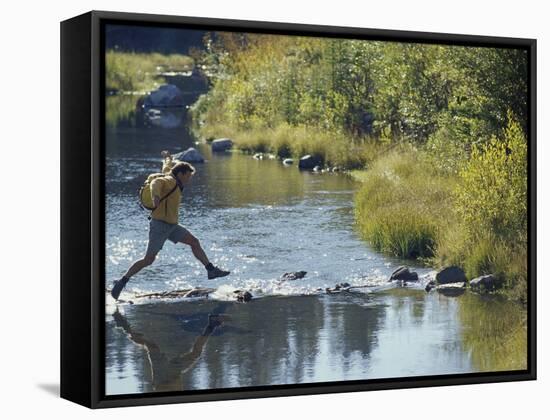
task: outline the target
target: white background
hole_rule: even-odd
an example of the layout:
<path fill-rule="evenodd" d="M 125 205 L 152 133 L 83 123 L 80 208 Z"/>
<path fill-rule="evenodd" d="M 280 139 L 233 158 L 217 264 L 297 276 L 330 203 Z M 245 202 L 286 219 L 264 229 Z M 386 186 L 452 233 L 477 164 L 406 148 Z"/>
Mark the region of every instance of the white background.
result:
<path fill-rule="evenodd" d="M 549 398 L 548 361 L 548 280 L 540 273 L 538 280 L 538 327 L 539 381 L 532 382 L 359 393 L 131 408 L 91 411 L 57 397 L 59 378 L 59 22 L 92 9 L 347 26 L 534 38 L 538 38 L 538 237 L 549 237 L 548 171 L 544 164 L 550 159 L 547 137 L 549 128 L 548 88 L 550 27 L 543 1 L 507 1 L 489 2 L 465 0 L 451 2 L 411 0 L 395 1 L 362 1 L 340 0 L 329 3 L 288 0 L 262 1 L 213 0 L 201 1 L 98 1 L 42 2 L 9 1 L 2 4 L 0 84 L 1 210 L 1 273 L 3 296 L 0 300 L 1 321 L 0 344 L 0 415 L 6 419 L 39 416 L 66 418 L 143 418 L 177 416 L 188 418 L 285 418 L 306 416 L 310 418 L 437 418 L 454 419 L 477 418 L 516 419 L 547 416 Z M 538 240 L 539 267 L 543 267 L 548 257 L 548 246 L 546 240 Z"/>

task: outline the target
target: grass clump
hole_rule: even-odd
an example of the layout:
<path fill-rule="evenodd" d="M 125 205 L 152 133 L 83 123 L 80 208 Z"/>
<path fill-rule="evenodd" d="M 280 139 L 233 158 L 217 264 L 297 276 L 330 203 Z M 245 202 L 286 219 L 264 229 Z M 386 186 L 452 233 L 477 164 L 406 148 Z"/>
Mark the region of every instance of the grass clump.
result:
<path fill-rule="evenodd" d="M 437 172 L 423 157 L 423 153 L 409 146 L 403 146 L 374 161 L 369 171 L 354 175 L 361 177 L 364 181 L 355 198 L 355 215 L 361 235 L 372 244 L 376 250 L 389 253 L 397 257 L 410 258 L 428 258 L 433 257 L 439 231 L 450 211 L 451 205 L 450 196 L 455 183 L 453 179 Z"/>

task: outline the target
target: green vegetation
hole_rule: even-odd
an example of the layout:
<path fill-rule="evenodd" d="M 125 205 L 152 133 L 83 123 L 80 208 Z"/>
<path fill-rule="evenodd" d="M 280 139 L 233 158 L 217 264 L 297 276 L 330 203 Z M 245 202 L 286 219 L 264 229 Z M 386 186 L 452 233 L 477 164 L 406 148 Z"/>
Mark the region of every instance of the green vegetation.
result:
<path fill-rule="evenodd" d="M 165 55 L 157 53 L 144 53 L 122 52 L 111 50 L 106 52 L 106 89 L 124 92 L 146 92 L 155 89 L 159 84 L 157 79 L 157 75 L 162 72 L 175 71 L 189 71 L 193 69 L 194 65 L 194 60 L 190 57 L 178 54 Z"/>
<path fill-rule="evenodd" d="M 451 193 L 457 182 L 455 178 L 442 174 L 423 156 L 424 152 L 417 150 L 410 146 L 403 146 L 377 159 L 368 171 L 360 173 L 364 181 L 363 186 L 356 195 L 356 217 L 361 233 L 378 250 L 402 257 L 411 258 L 433 258 L 441 227 L 445 224 L 452 207 Z"/>
<path fill-rule="evenodd" d="M 244 130 L 220 124 L 206 126 L 200 131 L 206 139 L 213 139 L 222 133 L 233 140 L 238 148 L 246 152 L 272 152 L 280 158 L 297 157 L 309 154 L 319 156 L 328 165 L 350 168 L 359 168 L 364 166 L 364 162 L 373 157 L 380 147 L 378 143 L 366 137 L 353 139 L 341 133 L 331 133 L 316 127 L 309 127 L 304 125 L 292 126 L 287 123 L 283 123 L 273 128 L 262 128 L 254 127 Z"/>
<path fill-rule="evenodd" d="M 469 277 L 492 273 L 504 279 L 509 296 L 526 301 L 527 200 L 526 189 L 527 59 L 526 50 L 500 49 L 233 33 L 214 33 L 206 37 L 204 54 L 197 58 L 210 79 L 211 89 L 191 109 L 196 132 L 204 138 L 231 136 L 239 148 L 249 151 L 270 151 L 281 157 L 317 154 L 328 164 L 359 170 L 353 174 L 365 182 L 356 197 L 356 218 L 360 233 L 378 249 L 401 257 L 427 259 L 436 265 L 457 264 L 465 269 Z"/>

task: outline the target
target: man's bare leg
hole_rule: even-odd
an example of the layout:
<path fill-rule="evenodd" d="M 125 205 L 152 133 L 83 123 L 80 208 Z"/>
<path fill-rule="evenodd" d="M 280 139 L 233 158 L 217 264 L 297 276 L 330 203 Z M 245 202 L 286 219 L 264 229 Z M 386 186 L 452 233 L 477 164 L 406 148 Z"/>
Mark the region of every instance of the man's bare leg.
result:
<path fill-rule="evenodd" d="M 189 232 L 186 232 L 181 239 L 180 242 L 190 246 L 194 256 L 206 267 L 210 264 L 210 262 L 198 239 L 193 235 Z"/>
<path fill-rule="evenodd" d="M 156 258 L 156 254 L 146 254 L 143 258 L 138 260 L 134 262 L 123 277 L 119 280 L 115 281 L 111 293 L 112 297 L 117 301 L 119 296 L 131 277 L 136 274 L 144 268 L 152 264 Z"/>
<path fill-rule="evenodd" d="M 124 276 L 125 277 L 129 279 L 131 277 L 136 274 L 144 268 L 150 265 L 155 261 L 156 255 L 152 255 L 148 254 L 143 257 L 143 258 L 136 261 L 132 264 Z"/>
<path fill-rule="evenodd" d="M 187 230 L 179 241 L 180 242 L 190 246 L 192 250 L 193 254 L 205 267 L 208 273 L 208 278 L 213 279 L 218 277 L 222 277 L 227 276 L 231 272 L 223 270 L 218 267 L 214 266 L 209 260 L 200 243 L 198 239 L 193 235 L 189 232 Z"/>

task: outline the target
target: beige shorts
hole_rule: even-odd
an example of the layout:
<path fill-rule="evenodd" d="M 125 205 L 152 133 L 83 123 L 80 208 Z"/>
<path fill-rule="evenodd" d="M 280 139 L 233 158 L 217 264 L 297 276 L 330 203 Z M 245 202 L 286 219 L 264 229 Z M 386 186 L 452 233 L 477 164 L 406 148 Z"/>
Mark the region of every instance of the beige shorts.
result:
<path fill-rule="evenodd" d="M 150 221 L 148 246 L 147 246 L 146 255 L 156 255 L 162 248 L 167 239 L 175 243 L 181 242 L 186 235 L 191 233 L 184 227 L 178 224 L 171 224 L 163 221 L 152 219 Z"/>

